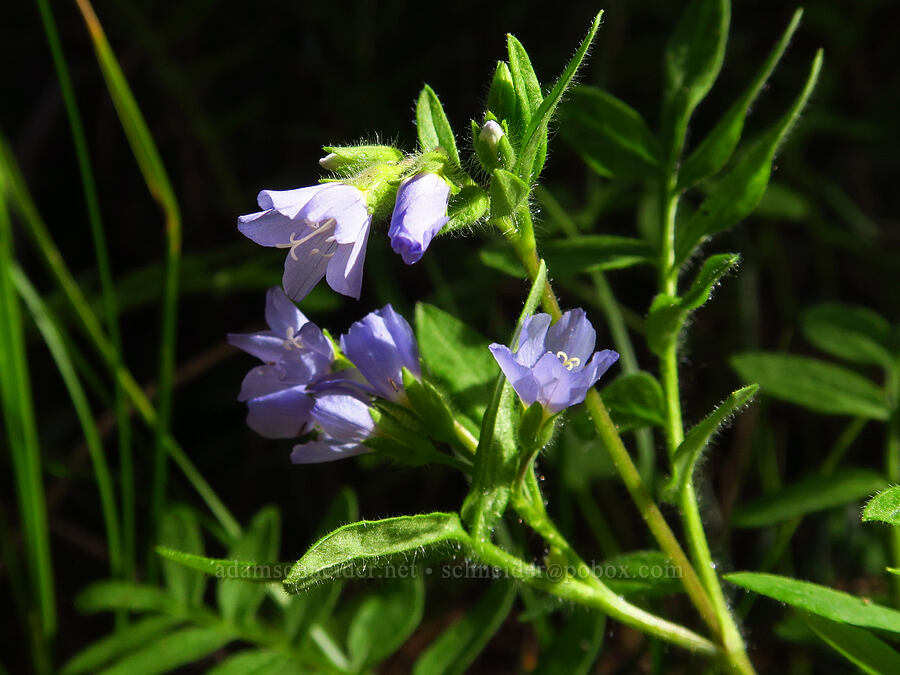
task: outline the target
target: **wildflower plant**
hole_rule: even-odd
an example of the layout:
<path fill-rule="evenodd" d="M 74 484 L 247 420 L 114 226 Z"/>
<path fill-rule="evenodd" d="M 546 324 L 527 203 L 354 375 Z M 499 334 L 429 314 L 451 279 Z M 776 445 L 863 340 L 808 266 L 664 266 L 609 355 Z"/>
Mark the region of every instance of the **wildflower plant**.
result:
<path fill-rule="evenodd" d="M 827 479 L 867 419 L 887 422 L 886 472 L 860 471 L 738 507 L 732 525 L 756 528 L 881 491 L 865 508 L 862 519 L 890 524 L 892 567 L 900 566 L 899 492 L 886 483 L 900 481 L 898 327 L 863 308 L 822 304 L 809 311 L 803 324 L 809 341 L 835 357 L 882 369 L 884 388 L 843 366 L 782 354 L 751 352 L 735 355 L 730 363 L 745 383 L 689 428 L 682 417 L 685 329 L 742 262 L 738 253 L 705 253 L 711 239 L 747 218 L 764 197 L 776 153 L 810 99 L 823 62 L 820 50 L 790 107 L 753 141 L 743 141 L 745 118 L 782 56 L 800 20 L 799 11 L 746 89 L 706 134 L 687 141 L 692 116 L 716 82 L 724 57 L 731 9 L 727 0 L 691 0 L 666 46 L 660 126 L 654 133 L 636 110 L 609 92 L 574 82 L 601 27 L 602 11 L 552 86 L 543 86 L 522 43 L 509 35 L 506 58 L 494 70 L 485 104 L 463 134 L 452 126 L 435 91 L 426 84 L 415 103 L 416 148 L 372 145 L 326 146 L 315 171 L 299 169 L 294 188 L 258 192 L 258 211 L 237 216 L 237 232 L 271 252 L 269 265 L 283 264 L 282 282 L 265 293 L 263 331 L 228 334 L 228 342 L 257 360 L 234 390 L 250 428 L 283 456 L 284 468 L 300 477 L 312 464 L 365 455 L 408 468 L 442 465 L 464 490 L 453 509 L 360 521 L 352 492 L 343 491 L 320 517 L 320 535 L 297 560 L 280 563 L 280 510 L 263 507 L 245 528 L 237 522 L 168 431 L 168 397 L 156 408 L 130 375 L 69 275 L 59 280 L 114 377 L 119 417 L 126 424 L 130 404 L 154 430 L 153 533 L 156 550 L 146 584 L 135 581 L 133 504 L 123 510 L 128 545 L 120 545 L 118 514 L 102 451 L 93 454 L 111 547 L 111 580 L 90 586 L 77 601 L 82 612 L 117 611 L 117 633 L 73 656 L 63 672 L 163 672 L 233 646 L 211 672 L 369 672 L 390 657 L 417 628 L 423 616 L 425 566 L 449 560 L 490 569 L 491 585 L 471 610 L 419 653 L 412 671 L 420 675 L 465 672 L 520 599 L 536 622 L 563 605 L 569 610 L 556 628 L 547 622 L 538 672 L 590 673 L 603 642 L 607 620 L 618 622 L 674 649 L 653 653 L 718 672 L 755 673 L 732 587 L 742 587 L 798 608 L 804 626 L 866 672 L 899 672 L 900 657 L 880 637 L 900 635 L 900 611 L 814 584 L 768 573 L 781 551 L 756 572 L 721 573 L 697 493 L 696 471 L 717 432 L 749 405 L 757 392 L 855 421 L 820 469 Z M 374 309 L 360 302 L 371 238 L 387 236 L 392 265 L 412 265 L 440 252 L 449 233 L 492 239 L 472 258 L 517 280 L 523 299 L 516 318 L 487 337 L 454 315 L 422 301 L 405 317 L 400 301 Z M 601 574 L 552 518 L 554 497 L 540 477 L 545 466 L 587 486 L 601 457 L 630 499 L 614 506 L 639 515 L 652 549 L 621 554 L 613 567 L 670 566 L 678 574 L 636 587 Z M 540 184 L 554 135 L 567 143 L 596 177 L 640 191 L 650 214 L 637 237 L 581 233 L 573 218 Z M 14 284 L 34 315 L 64 374 L 73 371 L 50 316 L 14 264 L 4 198 L 7 180 L 20 193 L 15 172 L 6 171 L 0 189 L 0 304 L 4 318 L 0 349 L 24 359 Z M 134 148 L 167 215 L 170 251 L 176 250 L 179 216 L 167 178 L 93 11 L 79 0 L 113 91 Z M 604 274 L 640 266 L 651 269 L 655 290 L 631 320 L 647 344 L 642 364 Z M 0 396 L 24 482 L 34 426 L 18 368 L 0 369 Z M 187 505 L 160 506 L 168 454 L 208 505 L 217 523 L 207 528 L 227 548 L 223 558 L 207 556 L 200 516 Z M 323 279 L 360 318 L 348 326 L 321 327 L 307 317 L 307 295 Z M 346 580 L 353 576 L 389 579 L 360 599 L 338 599 Z M 52 587 L 38 584 L 43 629 L 37 642 L 53 632 Z M 25 541 L 37 569 L 50 565 L 35 528 Z M 161 384 L 173 377 L 171 344 L 162 353 Z M 207 576 L 216 576 L 216 605 L 206 596 Z M 37 226 L 47 259 L 61 259 Z M 565 283 L 578 275 L 590 276 L 590 290 Z M 601 512 L 583 488 L 586 516 Z M 540 203 L 550 228 L 535 232 Z M 85 399 L 76 382 L 67 380 L 77 406 Z M 177 259 L 171 253 L 166 279 L 177 279 Z M 174 305 L 166 304 L 166 322 L 174 322 Z"/>

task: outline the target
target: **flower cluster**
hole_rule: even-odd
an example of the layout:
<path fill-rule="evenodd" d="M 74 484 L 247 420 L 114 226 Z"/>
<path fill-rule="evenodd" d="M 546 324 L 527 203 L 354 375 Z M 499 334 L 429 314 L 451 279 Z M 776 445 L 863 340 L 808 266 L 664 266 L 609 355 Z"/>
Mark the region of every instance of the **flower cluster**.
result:
<path fill-rule="evenodd" d="M 238 228 L 246 237 L 263 246 L 289 249 L 284 266 L 283 285 L 288 297 L 301 301 L 324 276 L 332 290 L 359 300 L 365 254 L 374 212 L 384 194 L 384 185 L 378 182 L 365 189 L 347 182 L 327 182 L 322 184 L 285 191 L 262 190 L 256 199 L 262 211 L 238 217 Z M 413 264 L 420 259 L 434 237 L 448 220 L 446 211 L 451 188 L 442 176 L 430 171 L 421 171 L 401 181 L 396 190 L 395 205 L 388 234 L 394 251 L 400 254 L 406 264 Z"/>
<path fill-rule="evenodd" d="M 363 443 L 377 431 L 370 413 L 371 396 L 376 395 L 395 400 L 403 398 L 402 371 L 404 367 L 416 374 L 420 373 L 417 345 L 407 322 L 388 305 L 357 322 L 340 340 L 345 359 L 339 360 L 331 343 L 318 327 L 307 319 L 279 287 L 268 290 L 265 315 L 270 330 L 249 334 L 229 334 L 229 342 L 264 362 L 250 371 L 244 379 L 239 396 L 248 406 L 247 425 L 266 438 L 294 438 L 309 434 L 307 442 L 295 446 L 291 458 L 294 463 L 318 463 L 369 452 Z M 353 366 L 340 368 L 348 359 Z"/>
<path fill-rule="evenodd" d="M 565 312 L 559 320 L 551 326 L 551 315 L 542 313 L 533 314 L 523 322 L 517 351 L 513 352 L 508 347 L 495 343 L 490 346 L 491 352 L 522 401 L 529 406 L 539 401 L 547 414 L 555 414 L 584 400 L 588 391 L 619 357 L 619 353 L 608 349 L 593 353 L 597 334 L 581 308 Z"/>

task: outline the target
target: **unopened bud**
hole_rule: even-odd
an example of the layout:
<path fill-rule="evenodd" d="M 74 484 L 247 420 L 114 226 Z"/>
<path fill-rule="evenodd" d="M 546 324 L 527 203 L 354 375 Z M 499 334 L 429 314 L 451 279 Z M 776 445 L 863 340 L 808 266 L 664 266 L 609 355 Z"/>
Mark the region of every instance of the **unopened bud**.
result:
<path fill-rule="evenodd" d="M 479 141 L 488 145 L 490 148 L 495 149 L 504 135 L 504 132 L 500 124 L 493 120 L 488 120 L 483 126 L 479 135 Z"/>

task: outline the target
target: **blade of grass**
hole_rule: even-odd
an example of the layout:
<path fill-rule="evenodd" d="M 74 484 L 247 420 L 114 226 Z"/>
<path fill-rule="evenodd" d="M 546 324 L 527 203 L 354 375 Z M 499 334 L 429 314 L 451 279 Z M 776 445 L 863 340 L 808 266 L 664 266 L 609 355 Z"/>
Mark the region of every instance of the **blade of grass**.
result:
<path fill-rule="evenodd" d="M 37 608 L 37 615 L 30 632 L 35 633 L 40 645 L 35 651 L 35 670 L 49 671 L 49 644 L 57 629 L 55 593 L 40 451 L 20 308 L 10 276 L 14 257 L 11 221 L 6 206 L 8 176 L 0 171 L 0 358 L 0 400 L 9 444 L 24 539 L 27 565 L 32 596 Z"/>
<path fill-rule="evenodd" d="M 171 418 L 174 374 L 179 271 L 181 251 L 181 216 L 176 199 L 164 166 L 148 128 L 89 0 L 76 0 L 93 42 L 97 58 L 119 118 L 149 190 L 162 209 L 165 219 L 166 241 L 164 287 L 163 291 L 158 386 L 159 395 L 157 420 L 154 429 L 154 456 L 151 490 L 150 528 L 154 533 L 164 505 L 167 475 L 166 436 L 169 430 Z M 150 554 L 150 570 L 155 569 L 156 559 Z"/>
<path fill-rule="evenodd" d="M 32 199 L 6 139 L 0 133 L 0 176 L 5 178 L 15 206 L 46 265 L 49 272 L 58 285 L 81 323 L 83 329 L 114 378 L 120 383 L 145 424 L 152 429 L 157 424 L 157 413 L 151 402 L 127 368 L 121 364 L 117 365 L 113 348 L 97 317 L 71 273 Z M 233 538 L 239 536 L 242 528 L 190 460 L 187 455 L 174 438 L 168 432 L 164 437 L 164 446 L 225 531 Z"/>
<path fill-rule="evenodd" d="M 122 358 L 122 351 L 116 295 L 100 207 L 100 203 L 89 154 L 86 138 L 69 71 L 66 62 L 54 17 L 47 0 L 36 0 L 50 49 L 68 118 L 80 173 L 95 252 L 108 333 L 118 366 Z M 118 439 L 122 501 L 122 572 L 125 578 L 134 578 L 135 551 L 136 541 L 135 487 L 131 437 L 131 425 L 127 407 L 127 400 L 120 384 L 116 381 L 114 385 L 114 406 Z"/>
<path fill-rule="evenodd" d="M 39 294 L 19 267 L 13 263 L 9 272 L 16 289 L 28 308 L 55 362 L 69 394 L 78 417 L 91 458 L 98 487 L 108 543 L 111 575 L 117 578 L 122 572 L 123 560 L 120 533 L 114 488 L 99 432 L 88 400 L 54 319 L 49 313 Z"/>

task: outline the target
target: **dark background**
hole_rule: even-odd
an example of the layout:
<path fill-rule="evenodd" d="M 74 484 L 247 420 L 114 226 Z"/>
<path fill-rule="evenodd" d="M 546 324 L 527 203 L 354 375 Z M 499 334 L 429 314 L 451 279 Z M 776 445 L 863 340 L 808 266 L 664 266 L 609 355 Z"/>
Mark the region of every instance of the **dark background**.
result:
<path fill-rule="evenodd" d="M 282 507 L 284 560 L 301 555 L 322 510 L 342 484 L 357 489 L 363 518 L 457 508 L 467 488 L 462 478 L 441 468 L 412 469 L 351 461 L 308 467 L 290 466 L 288 442 L 264 441 L 245 428 L 235 394 L 252 359 L 224 345 L 224 333 L 261 328 L 264 288 L 279 281 L 284 252 L 262 251 L 237 234 L 235 216 L 256 210 L 256 191 L 315 183 L 322 145 L 379 139 L 415 149 L 414 103 L 424 81 L 438 91 L 465 153 L 469 118 L 479 118 L 495 61 L 505 57 L 504 33 L 512 32 L 526 45 L 542 84 L 551 83 L 581 40 L 596 6 L 579 2 L 414 3 L 393 1 L 248 3 L 100 0 L 94 5 L 162 154 L 183 212 L 185 261 L 178 348 L 180 385 L 175 395 L 175 434 L 216 490 L 242 522 L 267 502 Z M 725 285 L 693 325 L 683 370 L 686 421 L 694 422 L 739 382 L 726 365 L 729 352 L 754 347 L 814 353 L 796 333 L 799 310 L 817 301 L 836 299 L 866 305 L 897 322 L 899 257 L 897 112 L 900 98 L 896 36 L 900 10 L 896 2 L 811 2 L 790 49 L 747 122 L 748 136 L 762 130 L 786 109 L 803 82 L 816 48 L 825 48 L 825 69 L 811 103 L 777 159 L 773 181 L 794 191 L 793 210 L 766 209 L 708 247 L 710 251 L 739 250 L 746 258 L 740 275 Z M 87 130 L 116 277 L 126 299 L 122 322 L 128 364 L 141 382 L 151 382 L 156 370 L 162 219 L 131 157 L 74 2 L 52 2 Z M 0 128 L 10 141 L 40 210 L 84 288 L 98 290 L 91 239 L 67 121 L 36 6 L 18 1 L 3 8 Z M 389 301 L 411 319 L 413 303 L 424 299 L 455 312 L 494 341 L 507 333 L 525 286 L 479 265 L 477 237 L 437 240 L 421 265 L 407 269 L 387 248 L 384 228 L 376 227 L 369 248 L 362 299 L 357 303 L 320 287 L 301 306 L 313 320 L 337 334 L 365 313 Z M 98 502 L 76 420 L 44 347 L 35 342 L 31 358 L 45 458 L 62 626 L 59 653 L 69 654 L 109 629 L 105 619 L 81 620 L 70 606 L 72 595 L 106 569 Z M 655 130 L 660 99 L 662 50 L 682 3 L 610 1 L 583 82 L 601 85 L 634 106 Z M 765 405 L 720 441 L 720 454 L 706 466 L 705 504 L 712 510 L 761 491 L 752 456 L 754 425 L 770 424 L 774 455 L 788 480 L 803 474 L 823 453 L 843 424 L 779 404 Z M 692 137 L 698 141 L 748 82 L 796 8 L 791 3 L 738 1 L 733 8 L 727 59 L 714 89 L 695 114 Z M 804 524 L 795 543 L 795 572 L 802 578 L 851 585 L 881 561 L 855 521 L 848 517 L 844 526 Z M 557 138 L 544 173 L 545 185 L 572 210 L 581 209 L 593 184 L 576 155 Z M 608 276 L 622 303 L 643 316 L 654 291 L 649 271 L 629 271 Z M 533 642 L 527 627 L 509 620 L 483 662 L 509 665 Z M 761 601 L 750 617 L 750 643 L 763 663 L 788 658 L 772 652 L 771 622 L 781 610 Z M 636 514 L 614 482 L 601 486 L 624 541 L 640 548 Z M 633 235 L 635 201 L 626 194 L 597 224 L 596 231 Z M 727 567 L 752 568 L 767 544 L 754 534 L 722 553 Z M 855 463 L 879 467 L 882 430 L 872 427 L 855 446 Z M 425 622 L 442 622 L 442 612 L 468 604 L 431 584 Z M 19 257 L 45 292 L 54 290 L 23 234 L 19 236 Z M 173 468 L 170 498 L 200 504 Z M 6 518 L 16 521 L 9 470 L 0 482 Z M 12 630 L 0 636 L 2 652 L 24 655 Z M 249 278 L 231 271 L 249 259 L 261 262 Z M 138 460 L 139 478 L 150 474 L 149 443 Z M 576 520 L 572 528 L 590 558 L 590 539 Z M 652 358 L 639 350 L 645 369 L 656 370 Z M 609 339 L 596 316 L 601 341 Z M 8 603 L 5 579 L 0 602 Z"/>

